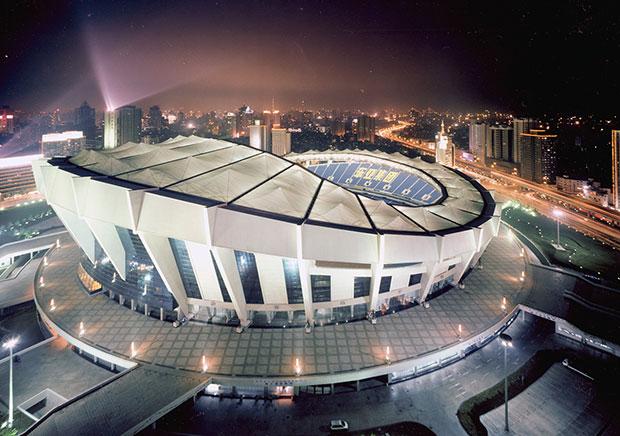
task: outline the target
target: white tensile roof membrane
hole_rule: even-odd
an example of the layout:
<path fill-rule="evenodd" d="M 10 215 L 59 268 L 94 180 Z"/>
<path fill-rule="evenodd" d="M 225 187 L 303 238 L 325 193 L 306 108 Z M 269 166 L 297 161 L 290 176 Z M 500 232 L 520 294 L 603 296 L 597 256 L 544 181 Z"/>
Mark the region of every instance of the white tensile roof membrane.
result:
<path fill-rule="evenodd" d="M 284 158 L 243 145 L 216 139 L 178 136 L 158 144 L 142 144 L 128 143 L 115 149 L 98 151 L 84 150 L 70 159 L 71 163 L 99 174 L 139 184 L 198 197 L 271 215 L 276 219 L 280 216 L 299 221 L 308 220 L 314 223 L 360 229 L 364 231 L 435 232 L 463 226 L 479 217 L 484 207 L 483 195 L 472 183 L 448 168 L 418 159 L 410 159 L 403 155 L 357 150 L 318 152 L 312 151 L 300 154 L 291 154 Z M 311 162 L 351 161 L 351 160 L 391 165 L 414 173 L 438 188 L 443 187 L 445 196 L 438 204 L 419 206 L 393 205 L 348 189 L 323 179 L 302 166 Z"/>

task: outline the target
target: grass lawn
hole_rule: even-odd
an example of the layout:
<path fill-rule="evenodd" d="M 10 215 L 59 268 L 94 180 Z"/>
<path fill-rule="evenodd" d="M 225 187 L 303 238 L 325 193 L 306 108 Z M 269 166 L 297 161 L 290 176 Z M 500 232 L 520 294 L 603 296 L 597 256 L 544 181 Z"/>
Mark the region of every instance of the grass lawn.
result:
<path fill-rule="evenodd" d="M 502 220 L 509 224 L 521 232 L 533 242 L 553 264 L 586 274 L 600 281 L 604 284 L 616 288 L 620 287 L 620 252 L 607 245 L 564 225 L 560 225 L 560 237 L 561 245 L 567 250 L 563 251 L 556 250 L 551 244 L 556 243 L 557 235 L 556 221 L 511 202 L 509 206 L 504 208 L 502 212 Z"/>

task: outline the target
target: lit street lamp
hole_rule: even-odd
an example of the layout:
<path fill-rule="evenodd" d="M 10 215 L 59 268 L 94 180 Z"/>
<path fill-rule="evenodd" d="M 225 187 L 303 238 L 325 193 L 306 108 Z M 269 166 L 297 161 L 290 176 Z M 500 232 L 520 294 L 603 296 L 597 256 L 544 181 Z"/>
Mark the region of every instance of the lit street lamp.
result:
<path fill-rule="evenodd" d="M 509 430 L 508 415 L 508 399 L 507 364 L 507 349 L 513 346 L 512 342 L 512 338 L 509 334 L 502 333 L 499 337 L 502 345 L 504 348 L 504 376 L 505 406 L 505 431 L 508 432 Z"/>
<path fill-rule="evenodd" d="M 559 251 L 563 251 L 565 250 L 560 243 L 560 219 L 563 215 L 563 211 L 561 211 L 561 210 L 557 208 L 553 210 L 553 214 L 556 218 L 557 232 L 557 239 L 556 244 L 551 244 Z"/>
<path fill-rule="evenodd" d="M 12 428 L 13 422 L 13 349 L 18 342 L 19 337 L 15 337 L 8 340 L 3 344 L 3 348 L 8 348 L 10 357 L 9 362 L 9 407 L 8 405 L 9 412 L 8 423 L 8 428 Z"/>

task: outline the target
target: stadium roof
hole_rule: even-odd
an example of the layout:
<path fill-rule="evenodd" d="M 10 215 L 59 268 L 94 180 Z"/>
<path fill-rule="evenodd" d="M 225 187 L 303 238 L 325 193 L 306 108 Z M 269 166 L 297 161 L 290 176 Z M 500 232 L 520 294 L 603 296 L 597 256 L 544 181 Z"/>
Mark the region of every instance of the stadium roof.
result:
<path fill-rule="evenodd" d="M 70 163 L 81 168 L 76 174 L 101 178 L 111 183 L 134 185 L 137 190 L 146 187 L 158 189 L 160 193 L 211 206 L 217 205 L 244 212 L 297 223 L 308 223 L 374 233 L 446 233 L 465 227 L 477 227 L 492 216 L 495 204 L 488 192 L 472 179 L 454 170 L 416 158 L 411 159 L 399 154 L 353 150 L 292 154 L 284 158 L 247 146 L 216 139 L 178 136 L 156 145 L 128 143 L 115 149 L 98 151 L 86 150 L 69 159 Z M 419 174 L 443 192 L 442 199 L 429 206 L 394 205 L 359 193 L 322 178 L 305 168 L 301 164 L 315 161 L 344 161 L 348 160 L 377 163 Z"/>

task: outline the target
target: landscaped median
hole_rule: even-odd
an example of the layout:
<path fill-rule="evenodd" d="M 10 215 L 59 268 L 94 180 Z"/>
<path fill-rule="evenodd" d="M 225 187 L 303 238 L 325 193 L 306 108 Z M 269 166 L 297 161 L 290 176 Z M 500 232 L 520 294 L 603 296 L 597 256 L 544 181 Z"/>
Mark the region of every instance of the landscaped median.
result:
<path fill-rule="evenodd" d="M 565 359 L 569 360 L 570 364 L 586 372 L 593 377 L 597 389 L 601 395 L 609 396 L 606 404 L 618 404 L 619 397 L 618 388 L 619 382 L 617 376 L 620 370 L 619 361 L 611 356 L 603 361 L 599 360 L 587 359 L 577 354 L 572 350 L 547 350 L 539 351 L 521 367 L 508 376 L 508 385 L 509 399 L 513 398 L 522 392 L 529 386 L 535 382 L 553 365 Z M 470 435 L 480 436 L 489 434 L 487 430 L 480 420 L 481 416 L 502 405 L 504 401 L 504 379 L 493 386 L 468 399 L 461 404 L 457 412 L 457 416 L 465 431 Z"/>

